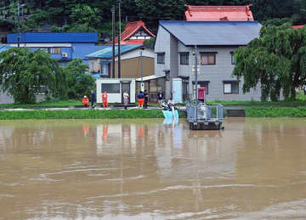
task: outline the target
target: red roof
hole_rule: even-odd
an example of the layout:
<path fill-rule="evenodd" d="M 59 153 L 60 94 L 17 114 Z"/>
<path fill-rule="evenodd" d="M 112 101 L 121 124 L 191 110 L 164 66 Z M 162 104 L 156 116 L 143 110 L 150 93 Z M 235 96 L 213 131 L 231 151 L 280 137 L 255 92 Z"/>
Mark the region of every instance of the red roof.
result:
<path fill-rule="evenodd" d="M 305 26 L 303 25 L 295 25 L 293 26 L 292 27 L 292 28 L 297 29 L 303 28 Z"/>
<path fill-rule="evenodd" d="M 138 30 L 142 29 L 149 35 L 154 38 L 155 38 L 155 35 L 148 30 L 143 21 L 136 21 L 134 22 L 128 22 L 126 26 L 124 31 L 121 34 L 121 44 L 143 44 L 144 41 L 148 39 L 130 39 Z M 118 41 L 118 37 L 115 38 L 115 42 L 117 45 Z M 112 43 L 112 41 L 111 41 L 107 43 L 107 45 L 111 45 Z"/>
<path fill-rule="evenodd" d="M 185 13 L 185 19 L 191 21 L 218 21 L 222 20 L 235 21 L 254 21 L 254 18 L 250 8 L 251 5 L 241 6 L 194 6 L 186 5 L 184 6 L 188 7 L 186 12 Z"/>

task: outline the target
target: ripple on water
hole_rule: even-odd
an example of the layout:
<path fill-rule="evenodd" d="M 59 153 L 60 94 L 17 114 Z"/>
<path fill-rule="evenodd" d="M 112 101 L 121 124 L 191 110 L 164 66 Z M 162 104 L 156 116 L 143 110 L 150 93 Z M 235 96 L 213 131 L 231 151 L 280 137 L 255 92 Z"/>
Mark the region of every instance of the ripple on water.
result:
<path fill-rule="evenodd" d="M 244 219 L 251 220 L 273 219 L 282 220 L 288 220 L 292 219 L 297 220 L 305 220 L 306 218 L 306 199 L 303 200 L 287 202 L 276 204 L 259 211 L 251 212 L 239 213 L 239 217 L 233 218 L 230 219 L 232 220 L 246 220 Z"/>

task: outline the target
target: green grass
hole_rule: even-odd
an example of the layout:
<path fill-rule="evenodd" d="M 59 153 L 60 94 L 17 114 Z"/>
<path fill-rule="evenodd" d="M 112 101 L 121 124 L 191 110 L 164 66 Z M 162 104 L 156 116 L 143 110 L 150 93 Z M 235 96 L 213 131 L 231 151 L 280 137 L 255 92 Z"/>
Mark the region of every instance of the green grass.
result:
<path fill-rule="evenodd" d="M 52 100 L 50 101 L 46 101 L 38 103 L 32 104 L 0 104 L 0 108 L 36 108 L 53 107 L 63 107 L 78 106 L 82 106 L 82 102 L 78 100 Z"/>
<path fill-rule="evenodd" d="M 306 107 L 294 107 L 296 108 L 290 107 L 248 107 L 244 110 L 246 110 L 246 117 L 292 117 L 290 118 L 299 117 L 306 117 Z"/>
<path fill-rule="evenodd" d="M 288 101 L 270 102 L 252 101 L 217 101 L 207 103 L 209 104 L 221 104 L 225 106 L 242 106 L 249 107 L 253 106 L 262 107 L 274 107 L 272 106 L 279 107 L 293 107 L 302 106 L 306 106 L 306 100 L 297 100 L 293 101 Z"/>
<path fill-rule="evenodd" d="M 299 92 L 298 94 L 297 92 L 296 100 L 288 100 L 275 102 L 271 102 L 253 101 L 224 101 L 218 100 L 211 102 L 207 103 L 210 104 L 221 104 L 225 106 L 236 106 L 255 107 L 291 107 L 306 106 L 306 96 L 303 92 Z"/>
<path fill-rule="evenodd" d="M 62 111 L 62 110 L 57 111 L 39 110 L 34 110 L 30 111 L 0 111 L 0 120 L 12 120 L 35 119 L 118 119 L 131 118 L 129 119 L 138 118 L 164 118 L 163 114 L 161 110 L 66 110 Z M 180 117 L 185 117 L 185 113 L 180 113 Z"/>

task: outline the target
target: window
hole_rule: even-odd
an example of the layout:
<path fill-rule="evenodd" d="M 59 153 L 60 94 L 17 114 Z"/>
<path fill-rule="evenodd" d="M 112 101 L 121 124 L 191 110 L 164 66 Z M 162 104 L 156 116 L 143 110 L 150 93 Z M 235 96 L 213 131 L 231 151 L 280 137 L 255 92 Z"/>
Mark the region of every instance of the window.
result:
<path fill-rule="evenodd" d="M 216 53 L 201 53 L 201 65 L 215 65 L 216 63 Z"/>
<path fill-rule="evenodd" d="M 50 48 L 50 54 L 61 54 L 61 48 Z"/>
<path fill-rule="evenodd" d="M 120 93 L 120 83 L 102 83 L 101 85 L 101 89 L 102 93 L 106 91 L 108 93 Z"/>
<path fill-rule="evenodd" d="M 206 88 L 206 94 L 210 93 L 209 92 L 209 82 L 199 82 L 198 84 L 200 88 Z"/>
<path fill-rule="evenodd" d="M 239 82 L 237 81 L 226 81 L 222 82 L 224 83 L 224 94 L 239 94 Z"/>
<path fill-rule="evenodd" d="M 93 70 L 94 72 L 94 62 L 90 62 L 92 72 Z"/>
<path fill-rule="evenodd" d="M 189 65 L 189 53 L 187 52 L 181 52 L 180 55 L 180 65 Z"/>
<path fill-rule="evenodd" d="M 209 94 L 209 81 L 201 81 L 203 82 L 198 82 L 198 88 L 206 88 L 206 94 Z M 194 87 L 195 89 L 195 83 L 193 80 Z"/>
<path fill-rule="evenodd" d="M 100 75 L 106 77 L 104 76 L 109 76 L 109 65 L 107 64 L 101 64 L 101 71 Z"/>
<path fill-rule="evenodd" d="M 157 53 L 157 64 L 165 64 L 165 53 Z"/>
<path fill-rule="evenodd" d="M 231 63 L 232 65 L 236 65 L 236 60 L 234 56 L 234 52 L 231 52 Z"/>

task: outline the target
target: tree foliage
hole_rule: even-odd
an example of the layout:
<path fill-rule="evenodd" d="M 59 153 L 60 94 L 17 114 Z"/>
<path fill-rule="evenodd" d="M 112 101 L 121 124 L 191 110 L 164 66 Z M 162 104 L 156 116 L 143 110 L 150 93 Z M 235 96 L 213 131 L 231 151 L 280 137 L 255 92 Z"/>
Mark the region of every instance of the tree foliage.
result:
<path fill-rule="evenodd" d="M 35 103 L 36 94 L 40 93 L 41 88 L 42 86 L 47 88 L 45 95 L 56 95 L 56 88 L 62 88 L 57 84 L 60 83 L 59 79 L 61 75 L 57 62 L 52 59 L 45 51 L 41 50 L 37 50 L 33 52 L 26 48 L 12 48 L 0 54 L 0 77 L 1 79 L 0 84 L 1 90 L 9 93 L 14 99 L 15 103 Z M 61 91 L 66 90 L 63 87 Z"/>
<path fill-rule="evenodd" d="M 235 53 L 235 57 L 237 61 L 233 74 L 235 76 L 239 79 L 243 78 L 244 82 L 243 89 L 244 92 L 249 92 L 251 88 L 255 88 L 258 83 L 260 83 L 262 90 L 262 99 L 266 101 L 269 97 L 273 101 L 278 99 L 281 91 L 282 91 L 285 98 L 290 98 L 295 99 L 296 95 L 296 88 L 306 84 L 306 28 L 296 30 L 292 28 L 290 24 L 285 24 L 281 26 L 264 26 L 261 30 L 260 37 L 252 41 L 245 47 L 240 47 Z"/>
<path fill-rule="evenodd" d="M 180 20 L 184 19 L 184 13 L 186 10 L 185 4 L 192 5 L 242 5 L 253 4 L 251 8 L 255 18 L 261 22 L 276 18 L 281 20 L 285 18 L 290 19 L 295 24 L 306 24 L 306 0 L 157 0 L 121 0 L 122 21 L 126 18 L 130 21 L 142 19 L 153 32 L 157 32 L 158 20 Z M 49 0 L 20 0 L 22 4 L 21 10 L 22 14 L 28 14 L 28 16 L 22 16 L 22 31 L 36 31 L 47 27 L 47 25 L 53 26 L 53 30 L 62 31 L 76 31 L 80 30 L 89 32 L 94 30 L 100 33 L 111 33 L 111 9 L 112 5 L 116 5 L 116 19 L 118 14 L 118 0 Z M 16 23 L 17 4 L 8 2 L 3 8 L 2 11 L 9 10 L 9 12 L 6 16 L 6 22 L 15 24 L 15 31 L 17 26 Z"/>
<path fill-rule="evenodd" d="M 73 99 L 79 99 L 86 94 L 89 98 L 90 92 L 90 91 L 95 89 L 95 79 L 90 75 L 85 73 L 87 72 L 88 66 L 83 64 L 83 60 L 81 59 L 76 59 L 68 63 L 68 66 L 64 67 L 61 67 L 66 77 L 68 90 L 68 98 Z"/>
<path fill-rule="evenodd" d="M 147 46 L 149 48 L 154 49 L 155 40 L 156 39 L 153 38 L 149 39 L 145 41 L 144 41 L 143 45 Z"/>

